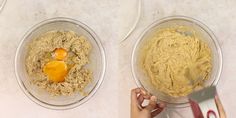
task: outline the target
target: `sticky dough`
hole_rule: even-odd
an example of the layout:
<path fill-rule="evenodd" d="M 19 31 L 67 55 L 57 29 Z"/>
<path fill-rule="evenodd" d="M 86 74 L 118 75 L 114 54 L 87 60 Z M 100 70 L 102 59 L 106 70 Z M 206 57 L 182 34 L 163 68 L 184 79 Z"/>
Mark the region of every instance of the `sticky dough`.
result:
<path fill-rule="evenodd" d="M 44 89 L 53 96 L 68 96 L 78 92 L 82 95 L 88 95 L 84 90 L 92 81 L 92 71 L 84 66 L 90 63 L 89 59 L 89 55 L 92 49 L 92 46 L 88 40 L 84 36 L 80 36 L 73 31 L 50 31 L 40 35 L 40 36 L 30 42 L 28 47 L 28 51 L 25 62 L 26 62 L 26 68 L 27 72 L 31 79 L 31 83 L 39 87 Z M 68 51 L 68 55 L 64 61 L 68 65 L 69 71 L 66 77 L 64 82 L 57 83 L 49 81 L 48 77 L 42 71 L 45 64 L 52 60 L 54 50 L 58 48 L 62 48 Z"/>
<path fill-rule="evenodd" d="M 204 81 L 208 79 L 212 68 L 212 58 L 211 51 L 207 44 L 198 36 L 196 34 L 192 29 L 182 26 L 177 26 L 175 27 L 165 28 L 157 30 L 152 37 L 149 37 L 148 41 L 144 46 L 141 51 L 141 67 L 150 80 L 151 83 L 157 90 L 174 97 L 185 96 L 191 92 L 197 87 L 202 86 Z"/>

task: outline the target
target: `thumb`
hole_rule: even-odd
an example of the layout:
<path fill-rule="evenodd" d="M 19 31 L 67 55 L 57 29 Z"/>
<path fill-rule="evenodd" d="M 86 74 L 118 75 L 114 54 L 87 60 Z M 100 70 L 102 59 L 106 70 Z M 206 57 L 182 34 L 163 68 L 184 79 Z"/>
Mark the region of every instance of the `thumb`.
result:
<path fill-rule="evenodd" d="M 157 104 L 157 98 L 155 96 L 151 96 L 149 103 L 145 109 L 148 109 L 146 110 L 151 111 L 155 109 Z"/>

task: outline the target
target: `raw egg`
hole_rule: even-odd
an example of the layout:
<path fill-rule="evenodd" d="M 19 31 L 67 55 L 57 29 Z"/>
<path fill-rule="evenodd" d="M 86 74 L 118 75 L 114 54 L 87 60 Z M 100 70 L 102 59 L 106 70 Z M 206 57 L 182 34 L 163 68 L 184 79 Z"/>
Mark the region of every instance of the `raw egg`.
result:
<path fill-rule="evenodd" d="M 57 50 L 56 48 L 54 52 L 55 56 L 55 59 L 58 60 L 64 60 L 65 59 L 67 55 L 67 51 L 65 49 L 61 48 L 57 48 Z"/>
<path fill-rule="evenodd" d="M 44 66 L 43 71 L 48 77 L 49 79 L 50 80 L 54 82 L 63 82 L 65 79 L 66 74 L 67 76 L 67 66 L 65 62 L 63 61 L 51 61 L 49 62 Z"/>

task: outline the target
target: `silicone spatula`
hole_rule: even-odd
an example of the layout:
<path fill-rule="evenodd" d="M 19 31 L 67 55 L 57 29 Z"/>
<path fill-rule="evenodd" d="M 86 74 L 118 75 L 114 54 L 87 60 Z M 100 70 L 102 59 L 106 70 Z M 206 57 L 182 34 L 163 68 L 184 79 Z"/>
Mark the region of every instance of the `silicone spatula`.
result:
<path fill-rule="evenodd" d="M 187 97 L 189 97 L 192 108 L 195 118 L 219 118 L 219 113 L 217 109 L 217 107 L 215 101 L 215 97 L 217 92 L 216 91 L 216 87 L 214 86 L 209 86 L 211 87 L 207 87 L 198 91 L 192 93 Z M 196 112 L 200 113 L 203 115 L 198 115 L 198 117 L 196 117 Z M 197 103 L 197 106 L 196 105 L 192 105 L 194 102 Z M 198 105 L 199 109 L 197 108 Z M 200 112 L 199 110 L 200 108 Z M 200 116 L 202 117 L 199 117 Z"/>

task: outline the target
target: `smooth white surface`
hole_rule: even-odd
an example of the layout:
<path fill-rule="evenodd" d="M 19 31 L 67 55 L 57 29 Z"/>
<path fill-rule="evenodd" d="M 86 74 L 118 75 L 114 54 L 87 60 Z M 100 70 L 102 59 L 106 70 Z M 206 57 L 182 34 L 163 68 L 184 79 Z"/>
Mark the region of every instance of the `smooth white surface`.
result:
<path fill-rule="evenodd" d="M 118 78 L 114 76 L 117 71 L 116 64 L 113 64 L 113 60 L 116 59 L 116 55 L 111 54 L 117 54 L 115 45 L 118 38 L 114 32 L 117 32 L 116 20 L 118 7 L 118 3 L 113 0 L 101 0 L 97 1 L 91 0 L 41 0 L 8 0 L 5 7 L 0 14 L 0 56 L 0 118 L 108 118 L 112 116 L 118 118 L 118 111 L 116 110 L 118 105 L 118 88 L 117 84 L 113 82 Z M 26 31 L 35 24 L 45 19 L 60 16 L 74 18 L 86 24 L 95 31 L 102 41 L 102 43 L 106 51 L 108 63 L 107 68 L 107 73 L 105 76 L 105 80 L 97 92 L 89 101 L 74 109 L 62 111 L 50 110 L 42 107 L 36 104 L 26 97 L 19 87 L 14 74 L 14 58 L 16 49 L 21 39 Z"/>
<path fill-rule="evenodd" d="M 130 112 L 130 89 L 136 87 L 135 83 L 132 77 L 130 62 L 131 52 L 135 41 L 143 29 L 153 21 L 170 15 L 183 15 L 192 17 L 201 21 L 206 24 L 209 28 L 213 30 L 219 41 L 223 52 L 223 72 L 218 86 L 219 94 L 229 118 L 233 118 L 236 114 L 236 105 L 234 101 L 236 97 L 236 90 L 234 74 L 236 73 L 236 52 L 234 51 L 236 48 L 236 0 L 199 0 L 195 1 L 191 0 L 143 0 L 143 9 L 141 19 L 135 31 L 125 42 L 119 43 L 128 30 L 136 16 L 136 0 L 49 0 L 8 0 L 4 8 L 0 14 L 0 99 L 0 118 L 88 118 L 129 118 Z M 16 49 L 24 33 L 35 24 L 45 19 L 60 16 L 73 18 L 83 22 L 93 29 L 101 39 L 106 51 L 108 63 L 105 79 L 98 91 L 88 102 L 74 109 L 61 111 L 50 110 L 37 105 L 26 97 L 19 87 L 16 81 L 14 71 L 14 58 Z M 175 118 L 181 118 L 181 113 L 184 118 L 191 118 L 192 114 L 189 108 L 173 110 L 168 109 L 168 113 Z M 163 112 L 159 117 L 164 117 L 167 112 Z"/>
<path fill-rule="evenodd" d="M 234 0 L 194 0 L 196 1 L 190 0 L 143 0 L 143 13 L 140 22 L 132 36 L 124 42 L 120 43 L 120 52 L 119 67 L 121 71 L 121 75 L 119 83 L 119 112 L 120 118 L 125 118 L 129 112 L 129 107 L 125 106 L 130 103 L 129 99 L 130 91 L 128 91 L 136 86 L 134 81 L 132 77 L 130 61 L 131 59 L 131 52 L 133 48 L 135 42 L 142 31 L 150 24 L 154 21 L 162 18 L 167 16 L 176 15 L 182 15 L 192 17 L 199 20 L 208 26 L 215 34 L 219 42 L 222 49 L 223 55 L 223 69 L 219 83 L 217 87 L 218 93 L 225 108 L 228 118 L 234 118 L 236 114 L 235 110 L 236 108 L 235 97 L 236 99 L 236 85 L 235 87 L 236 79 L 234 75 L 236 72 L 236 60 L 235 62 L 236 54 L 236 32 L 236 1 Z M 190 108 L 182 108 L 180 109 L 167 109 L 167 112 L 163 112 L 158 118 L 164 118 L 166 117 L 165 113 L 168 113 L 171 118 L 193 118 L 192 113 Z"/>

